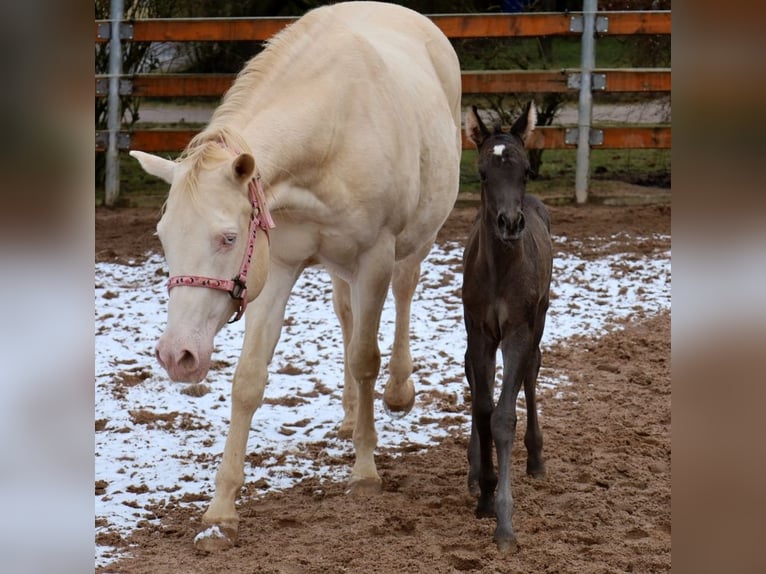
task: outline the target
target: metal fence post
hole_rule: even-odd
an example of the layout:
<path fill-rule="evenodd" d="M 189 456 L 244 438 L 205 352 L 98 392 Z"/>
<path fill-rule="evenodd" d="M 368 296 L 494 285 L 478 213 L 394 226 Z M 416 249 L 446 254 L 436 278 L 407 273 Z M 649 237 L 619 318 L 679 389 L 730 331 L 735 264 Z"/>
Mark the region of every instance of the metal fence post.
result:
<path fill-rule="evenodd" d="M 587 202 L 589 181 L 590 137 L 592 118 L 592 72 L 595 66 L 595 24 L 597 8 L 597 0 L 583 0 L 583 26 L 581 50 L 581 80 L 578 109 L 578 135 L 576 161 L 575 194 L 576 202 L 581 204 Z"/>
<path fill-rule="evenodd" d="M 108 145 L 106 153 L 105 192 L 105 203 L 108 207 L 114 204 L 119 194 L 119 160 L 118 137 L 121 124 L 121 105 L 119 91 L 119 84 L 122 71 L 122 56 L 120 30 L 123 17 L 124 5 L 123 0 L 111 0 L 110 5 L 109 74 L 107 114 L 108 140 Z"/>

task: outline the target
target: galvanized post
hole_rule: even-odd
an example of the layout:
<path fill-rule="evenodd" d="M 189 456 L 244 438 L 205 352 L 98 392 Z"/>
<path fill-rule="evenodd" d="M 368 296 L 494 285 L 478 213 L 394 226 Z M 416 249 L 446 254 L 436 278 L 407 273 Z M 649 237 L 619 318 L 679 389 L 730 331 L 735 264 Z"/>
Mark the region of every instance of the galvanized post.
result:
<path fill-rule="evenodd" d="M 575 195 L 577 203 L 586 203 L 588 197 L 589 175 L 590 134 L 592 119 L 592 72 L 595 66 L 595 24 L 597 8 L 597 0 L 583 0 L 583 27 L 581 49 L 581 80 L 578 110 L 578 136 L 576 162 Z"/>
<path fill-rule="evenodd" d="M 106 155 L 105 192 L 105 203 L 108 207 L 114 204 L 119 194 L 119 160 L 118 137 L 121 124 L 121 105 L 119 91 L 119 84 L 122 71 L 122 56 L 120 32 L 124 8 L 124 0 L 111 0 L 110 6 L 109 75 L 107 114 L 108 142 Z"/>

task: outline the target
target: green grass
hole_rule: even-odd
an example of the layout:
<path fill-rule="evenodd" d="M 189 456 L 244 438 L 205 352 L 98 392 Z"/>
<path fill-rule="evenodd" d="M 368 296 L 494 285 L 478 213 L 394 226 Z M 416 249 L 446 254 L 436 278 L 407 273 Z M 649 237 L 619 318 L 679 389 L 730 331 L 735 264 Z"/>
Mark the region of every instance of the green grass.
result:
<path fill-rule="evenodd" d="M 591 150 L 590 163 L 590 175 L 592 180 L 600 181 L 613 180 L 642 185 L 650 185 L 658 187 L 670 187 L 671 155 L 670 150 L 662 149 L 626 149 Z M 573 190 L 576 165 L 576 150 L 545 150 L 542 157 L 542 162 L 539 178 L 529 181 L 528 188 L 530 192 L 543 195 L 548 189 L 565 190 Z M 479 192 L 479 180 L 476 166 L 477 154 L 476 150 L 467 150 L 463 152 L 461 163 L 460 189 L 462 194 L 474 194 Z"/>
<path fill-rule="evenodd" d="M 538 38 L 482 38 L 467 40 L 456 40 L 454 44 L 458 53 L 462 70 L 503 69 L 546 69 L 579 68 L 581 63 L 581 43 L 578 37 L 555 37 L 550 39 L 547 58 L 543 58 L 542 54 L 545 47 L 545 41 Z M 596 68 L 663 67 L 670 67 L 670 50 L 659 45 L 657 37 L 649 36 L 645 38 L 627 37 L 599 37 L 596 44 Z"/>
<path fill-rule="evenodd" d="M 591 151 L 590 173 L 592 182 L 625 182 L 633 184 L 670 187 L 671 159 L 670 150 L 633 150 L 605 149 Z M 137 161 L 125 154 L 121 154 L 120 169 L 121 190 L 118 206 L 145 207 L 160 207 L 165 200 L 169 187 L 165 182 L 145 173 L 140 167 Z M 541 196 L 573 195 L 576 159 L 576 150 L 544 150 L 540 178 L 528 182 L 528 191 Z M 479 193 L 479 180 L 476 165 L 477 151 L 467 150 L 462 153 L 460 176 L 460 192 L 463 197 L 469 197 Z M 103 204 L 103 188 L 97 191 L 97 204 Z M 170 160 L 178 154 L 164 154 Z"/>

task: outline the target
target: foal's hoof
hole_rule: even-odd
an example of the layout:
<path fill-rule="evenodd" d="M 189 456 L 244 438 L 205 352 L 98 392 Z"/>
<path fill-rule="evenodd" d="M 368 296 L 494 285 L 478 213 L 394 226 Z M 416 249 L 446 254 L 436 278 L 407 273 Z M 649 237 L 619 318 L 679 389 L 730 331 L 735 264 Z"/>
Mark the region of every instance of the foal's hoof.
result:
<path fill-rule="evenodd" d="M 530 463 L 528 460 L 527 465 L 527 469 L 526 471 L 528 475 L 536 479 L 544 479 L 546 475 L 546 471 L 544 463 L 541 462 L 537 463 Z"/>
<path fill-rule="evenodd" d="M 214 524 L 209 526 L 195 537 L 194 541 L 194 545 L 197 550 L 207 553 L 217 553 L 231 548 L 236 544 L 238 537 L 238 532 L 236 528 L 223 526 L 223 525 Z"/>
<path fill-rule="evenodd" d="M 382 479 L 373 477 L 358 478 L 352 477 L 349 482 L 348 487 L 347 494 L 350 494 L 360 496 L 368 496 L 378 494 L 382 491 Z"/>
<path fill-rule="evenodd" d="M 515 537 L 504 537 L 502 538 L 495 538 L 494 542 L 497 546 L 499 553 L 504 554 L 508 554 L 515 553 L 518 549 L 518 544 Z"/>
<path fill-rule="evenodd" d="M 478 479 L 469 476 L 468 481 L 468 491 L 470 496 L 478 498 L 481 493 L 480 487 Z"/>
<path fill-rule="evenodd" d="M 413 382 L 408 379 L 404 385 L 399 387 L 394 386 L 390 381 L 386 386 L 383 397 L 384 408 L 387 414 L 393 418 L 398 419 L 403 417 L 411 411 L 415 402 L 415 390 Z"/>

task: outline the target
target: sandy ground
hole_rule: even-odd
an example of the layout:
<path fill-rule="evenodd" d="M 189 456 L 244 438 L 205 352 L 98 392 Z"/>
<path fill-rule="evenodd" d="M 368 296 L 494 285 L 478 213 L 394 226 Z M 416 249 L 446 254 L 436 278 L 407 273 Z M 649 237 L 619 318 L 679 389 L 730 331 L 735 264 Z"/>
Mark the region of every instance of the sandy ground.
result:
<path fill-rule="evenodd" d="M 240 545 L 220 555 L 198 555 L 192 544 L 206 500 L 194 501 L 198 506 L 163 500 L 145 509 L 161 517 L 161 524 L 139 524 L 131 538 L 98 541 L 129 549 L 132 555 L 96 572 L 118 572 L 126 574 L 248 572 L 278 573 L 351 572 L 412 573 L 493 572 L 669 572 L 671 568 L 670 443 L 670 313 L 640 318 L 601 338 L 575 338 L 553 348 L 543 355 L 543 367 L 564 371 L 572 386 L 541 392 L 540 408 L 548 475 L 544 480 L 533 480 L 524 474 L 525 453 L 520 439 L 526 422 L 520 419 L 514 458 L 515 526 L 521 549 L 512 556 L 499 556 L 491 541 L 494 521 L 474 518 L 474 500 L 466 493 L 466 436 L 451 435 L 436 447 L 395 456 L 384 451 L 377 456 L 384 492 L 371 498 L 348 496 L 343 483 L 329 483 L 314 475 L 290 490 L 263 495 L 256 484 L 245 484 L 240 502 Z M 603 238 L 619 234 L 608 249 L 627 258 L 669 246 L 670 207 L 666 205 L 623 207 L 591 204 L 586 206 L 551 206 L 554 235 L 570 238 L 581 256 L 603 251 Z M 98 209 L 96 216 L 96 260 L 128 261 L 160 248 L 153 234 L 158 215 L 157 209 Z M 476 208 L 455 208 L 439 238 L 464 239 Z"/>

